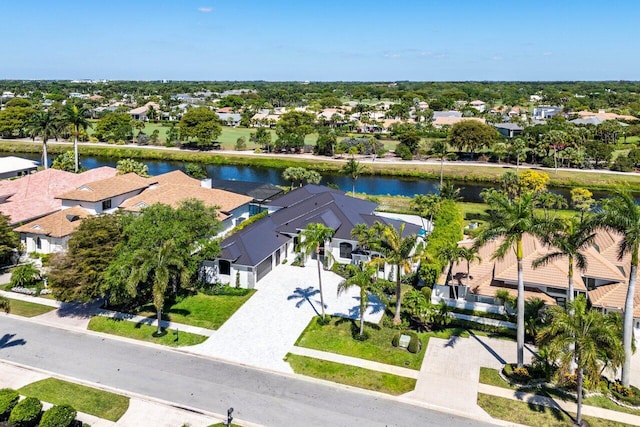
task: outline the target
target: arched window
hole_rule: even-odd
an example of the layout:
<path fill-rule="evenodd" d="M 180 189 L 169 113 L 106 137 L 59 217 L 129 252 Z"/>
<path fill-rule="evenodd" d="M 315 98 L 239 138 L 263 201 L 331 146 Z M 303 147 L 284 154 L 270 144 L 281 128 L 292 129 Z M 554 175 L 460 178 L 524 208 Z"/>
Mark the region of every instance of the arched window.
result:
<path fill-rule="evenodd" d="M 340 257 L 343 258 L 351 258 L 351 255 L 353 248 L 351 244 L 346 242 L 342 242 L 341 244 L 340 242 Z"/>

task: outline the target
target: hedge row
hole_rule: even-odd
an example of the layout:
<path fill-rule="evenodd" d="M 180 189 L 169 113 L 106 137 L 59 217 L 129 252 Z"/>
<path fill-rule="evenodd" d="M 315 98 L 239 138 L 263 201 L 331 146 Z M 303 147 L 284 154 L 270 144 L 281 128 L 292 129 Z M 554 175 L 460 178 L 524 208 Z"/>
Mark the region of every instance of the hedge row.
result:
<path fill-rule="evenodd" d="M 11 389 L 5 388 L 0 390 L 0 422 L 4 421 L 8 421 L 9 425 L 16 427 L 70 427 L 76 425 L 76 421 L 77 411 L 69 405 L 65 405 L 53 406 L 42 414 L 42 404 L 40 400 L 34 397 L 27 397 L 20 401 L 18 391 Z"/>
<path fill-rule="evenodd" d="M 420 275 L 427 285 L 432 285 L 437 281 L 440 273 L 446 267 L 446 260 L 439 259 L 438 255 L 443 248 L 454 242 L 460 241 L 463 237 L 464 221 L 464 217 L 461 209 L 455 201 L 446 199 L 442 201 L 437 213 L 433 218 L 433 230 L 427 239 L 426 252 L 435 262 L 421 266 Z"/>

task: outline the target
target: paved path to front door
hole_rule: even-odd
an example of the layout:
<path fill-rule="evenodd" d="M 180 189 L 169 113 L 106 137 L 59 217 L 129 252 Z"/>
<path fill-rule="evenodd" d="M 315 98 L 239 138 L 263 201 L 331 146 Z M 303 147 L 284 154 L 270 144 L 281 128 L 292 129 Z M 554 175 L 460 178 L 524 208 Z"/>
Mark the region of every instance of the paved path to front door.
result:
<path fill-rule="evenodd" d="M 204 343 L 184 349 L 192 352 L 257 367 L 278 371 L 292 373 L 291 367 L 283 360 L 314 315 L 320 312 L 320 300 L 316 264 L 311 262 L 305 267 L 296 267 L 289 265 L 282 265 L 277 267 L 258 283 L 256 294 L 252 297 Z M 343 278 L 329 271 L 323 271 L 322 276 L 326 313 L 355 318 L 359 316 L 359 289 L 353 288 L 338 298 L 337 293 L 337 286 Z M 365 317 L 366 321 L 379 322 L 385 308 L 372 297 Z"/>
<path fill-rule="evenodd" d="M 516 343 L 508 340 L 503 340 L 473 335 L 468 338 L 453 337 L 449 340 L 434 338 L 430 339 L 416 385 L 416 389 L 405 396 L 411 398 L 434 405 L 453 409 L 478 416 L 488 416 L 477 404 L 477 398 L 480 367 L 488 367 L 500 370 L 504 364 L 514 362 L 516 358 Z M 533 353 L 525 345 L 525 363 L 530 363 Z"/>

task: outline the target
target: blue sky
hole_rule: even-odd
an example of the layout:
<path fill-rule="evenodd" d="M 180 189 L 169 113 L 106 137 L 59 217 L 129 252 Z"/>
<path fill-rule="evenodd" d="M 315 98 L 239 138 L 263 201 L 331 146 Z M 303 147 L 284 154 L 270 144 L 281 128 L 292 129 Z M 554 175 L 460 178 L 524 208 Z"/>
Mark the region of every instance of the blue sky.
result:
<path fill-rule="evenodd" d="M 4 42 L 0 55 L 0 79 L 33 79 L 228 80 L 392 81 L 397 80 L 442 81 L 475 80 L 640 80 L 640 36 L 638 30 L 639 0 L 583 1 L 412 0 L 378 1 L 343 0 L 295 1 L 225 0 L 136 0 L 1 0 L 0 5 L 0 37 Z"/>

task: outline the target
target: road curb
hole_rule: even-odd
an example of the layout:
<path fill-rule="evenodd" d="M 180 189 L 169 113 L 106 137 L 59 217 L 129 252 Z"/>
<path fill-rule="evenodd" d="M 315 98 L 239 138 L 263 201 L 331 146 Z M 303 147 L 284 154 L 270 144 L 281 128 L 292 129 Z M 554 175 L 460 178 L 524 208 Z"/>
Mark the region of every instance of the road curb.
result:
<path fill-rule="evenodd" d="M 70 382 L 110 392 L 145 401 L 159 404 L 173 408 L 190 412 L 222 420 L 226 420 L 227 416 L 223 414 L 184 405 L 149 396 L 144 395 L 126 390 L 69 376 L 51 372 L 43 369 L 38 368 L 12 361 L 1 359 L 0 366 L 3 364 L 12 365 L 19 368 L 36 372 Z M 247 427 L 263 427 L 263 425 L 239 419 L 234 416 L 234 423 Z"/>

